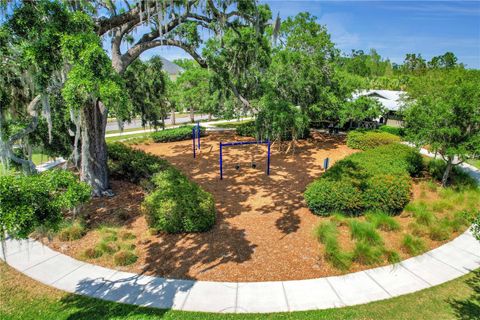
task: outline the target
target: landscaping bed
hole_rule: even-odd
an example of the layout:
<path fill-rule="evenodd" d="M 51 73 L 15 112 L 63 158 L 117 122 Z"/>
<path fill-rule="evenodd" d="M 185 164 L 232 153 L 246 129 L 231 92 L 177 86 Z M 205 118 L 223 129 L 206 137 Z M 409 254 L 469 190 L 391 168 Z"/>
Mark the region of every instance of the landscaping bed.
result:
<path fill-rule="evenodd" d="M 454 220 L 456 213 L 472 207 L 480 208 L 472 191 L 462 194 L 455 191 L 442 191 L 437 182 L 432 182 L 428 172 L 424 171 L 421 177 L 414 178 L 411 190 L 411 204 L 392 218 L 397 226 L 392 230 L 368 215 L 354 218 L 335 215 L 324 217 L 312 214 L 303 199 L 303 193 L 309 183 L 322 174 L 323 159 L 329 156 L 332 165 L 357 151 L 346 147 L 344 138 L 315 133 L 311 138 L 299 141 L 294 155 L 278 154 L 275 145 L 273 149 L 270 178 L 265 173 L 265 147 L 249 146 L 224 150 L 224 180 L 219 180 L 218 151 L 219 142 L 250 140 L 230 133 L 215 133 L 203 138 L 201 150 L 194 161 L 191 151 L 191 141 L 168 143 L 151 143 L 134 147 L 162 157 L 215 198 L 216 221 L 211 230 L 199 233 L 181 233 L 173 234 L 152 232 L 141 207 L 147 192 L 138 184 L 117 180 L 111 181 L 116 197 L 104 199 L 94 199 L 84 207 L 81 214 L 85 216 L 86 234 L 76 241 L 62 241 L 55 235 L 49 245 L 57 250 L 92 263 L 135 272 L 175 278 L 184 278 L 217 281 L 256 281 L 304 279 L 336 275 L 384 265 L 413 256 L 436 247 L 457 236 L 466 229 L 467 223 L 460 219 L 448 226 L 445 219 Z M 319 240 L 318 225 L 333 222 L 339 250 L 349 257 L 348 268 L 340 267 L 330 260 L 325 243 Z M 125 266 L 116 266 L 114 253 L 105 252 L 98 258 L 85 257 L 85 249 L 99 246 L 108 237 L 117 238 L 113 247 L 133 252 L 137 257 L 134 262 Z M 362 236 L 352 236 L 352 220 L 365 224 L 368 218 L 380 240 L 372 251 L 381 250 L 381 254 L 372 253 L 369 246 L 357 248 Z M 251 168 L 252 154 L 258 165 L 258 169 Z M 240 164 L 240 171 L 235 169 L 235 164 Z M 407 236 L 416 237 L 406 241 Z M 112 228 L 116 236 L 111 237 Z M 368 235 L 363 240 L 369 241 Z"/>

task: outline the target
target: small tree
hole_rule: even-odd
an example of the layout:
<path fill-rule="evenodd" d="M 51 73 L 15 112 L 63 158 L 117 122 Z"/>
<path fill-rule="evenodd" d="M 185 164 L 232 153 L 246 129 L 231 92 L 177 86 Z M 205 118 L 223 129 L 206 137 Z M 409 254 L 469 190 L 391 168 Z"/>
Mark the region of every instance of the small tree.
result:
<path fill-rule="evenodd" d="M 373 98 L 369 97 L 362 96 L 357 99 L 350 101 L 346 102 L 340 111 L 340 124 L 343 125 L 349 122 L 349 127 L 351 128 L 353 123 L 358 123 L 365 120 L 369 119 L 373 119 L 378 117 L 384 114 L 385 110 L 382 104 L 377 100 Z"/>
<path fill-rule="evenodd" d="M 408 90 L 409 100 L 404 111 L 407 138 L 419 146 L 428 145 L 446 161 L 447 165 L 442 180 L 442 186 L 446 185 L 453 166 L 457 165 L 470 158 L 477 156 L 480 152 L 480 71 L 474 70 L 455 69 L 441 71 L 435 70 L 413 80 Z"/>

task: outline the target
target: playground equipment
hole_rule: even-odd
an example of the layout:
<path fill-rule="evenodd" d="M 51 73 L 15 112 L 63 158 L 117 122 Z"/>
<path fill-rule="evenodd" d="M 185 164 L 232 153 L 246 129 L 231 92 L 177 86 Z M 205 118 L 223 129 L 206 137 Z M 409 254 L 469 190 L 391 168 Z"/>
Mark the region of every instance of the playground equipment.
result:
<path fill-rule="evenodd" d="M 328 170 L 329 166 L 330 159 L 328 157 L 324 159 L 324 167 L 325 171 Z"/>
<path fill-rule="evenodd" d="M 197 125 L 192 128 L 192 142 L 193 158 L 196 158 L 196 151 L 197 149 L 200 150 L 201 144 L 200 140 L 201 136 L 201 132 L 200 125 L 198 122 Z"/>
<path fill-rule="evenodd" d="M 265 140 L 267 141 L 254 141 L 234 142 L 224 143 L 220 142 L 220 155 L 219 159 L 220 169 L 220 179 L 223 180 L 223 148 L 226 147 L 233 146 L 254 145 L 256 144 L 257 146 L 261 144 L 267 145 L 267 159 L 266 174 L 270 176 L 270 163 L 271 149 L 271 145 L 270 140 Z M 255 159 L 252 158 L 251 167 L 255 169 L 257 166 Z M 240 165 L 236 164 L 234 169 L 239 170 L 240 169 Z"/>

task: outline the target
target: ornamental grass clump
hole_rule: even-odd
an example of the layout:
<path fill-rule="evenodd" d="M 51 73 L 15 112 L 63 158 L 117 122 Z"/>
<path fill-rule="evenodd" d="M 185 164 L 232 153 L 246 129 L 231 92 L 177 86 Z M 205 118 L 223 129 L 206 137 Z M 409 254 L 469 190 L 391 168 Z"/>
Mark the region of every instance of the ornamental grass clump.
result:
<path fill-rule="evenodd" d="M 354 219 L 352 219 L 349 224 L 350 230 L 351 235 L 352 239 L 359 241 L 363 241 L 372 245 L 383 245 L 383 241 L 380 235 L 376 230 L 374 225 L 369 222 L 364 222 Z"/>
<path fill-rule="evenodd" d="M 386 213 L 381 211 L 375 211 L 371 212 L 368 212 L 365 214 L 366 220 L 372 223 L 375 227 L 376 228 L 385 231 L 396 231 L 400 229 L 400 225 L 393 217 Z"/>
<path fill-rule="evenodd" d="M 330 262 L 337 269 L 345 271 L 349 269 L 351 265 L 352 261 L 352 256 L 350 253 L 342 251 L 339 244 L 338 239 L 338 230 L 334 221 L 320 223 L 315 230 L 315 234 L 318 239 L 321 243 L 325 245 L 325 256 L 326 260 Z"/>
<path fill-rule="evenodd" d="M 80 221 L 70 221 L 72 222 L 65 223 L 58 233 L 58 237 L 60 241 L 72 241 L 80 239 L 85 235 L 87 230 L 86 229 L 85 224 Z"/>
<path fill-rule="evenodd" d="M 403 239 L 402 241 L 402 245 L 406 252 L 412 255 L 417 255 L 424 252 L 426 250 L 426 246 L 424 242 L 421 238 L 407 234 L 406 234 Z"/>

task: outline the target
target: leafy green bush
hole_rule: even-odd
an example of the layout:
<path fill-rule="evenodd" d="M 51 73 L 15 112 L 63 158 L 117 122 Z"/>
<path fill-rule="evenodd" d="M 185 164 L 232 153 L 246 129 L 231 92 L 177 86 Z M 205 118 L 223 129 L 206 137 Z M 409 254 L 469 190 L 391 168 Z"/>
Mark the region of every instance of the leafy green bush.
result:
<path fill-rule="evenodd" d="M 478 185 L 477 181 L 461 169 L 460 167 L 454 166 L 450 175 L 449 179 L 455 187 L 477 187 Z M 437 181 L 441 181 L 447 165 L 446 162 L 440 159 L 428 159 L 427 162 L 427 169 L 432 177 Z"/>
<path fill-rule="evenodd" d="M 121 143 L 108 143 L 108 164 L 111 178 L 127 180 L 133 183 L 138 183 L 143 179 L 149 179 L 157 172 L 164 170 L 170 166 L 168 162 L 156 156 L 143 151 L 134 149 Z"/>
<path fill-rule="evenodd" d="M 367 150 L 383 145 L 386 145 L 402 141 L 398 136 L 391 134 L 387 132 L 371 131 L 359 130 L 350 131 L 347 136 L 347 146 L 354 149 Z"/>
<path fill-rule="evenodd" d="M 0 238 L 7 234 L 14 238 L 25 238 L 37 228 L 41 226 L 48 230 L 57 231 L 64 217 L 63 210 L 71 209 L 82 203 L 87 201 L 91 195 L 91 188 L 86 184 L 80 181 L 73 173 L 62 170 L 50 170 L 44 173 L 28 176 L 0 176 Z"/>
<path fill-rule="evenodd" d="M 257 132 L 255 121 L 253 120 L 251 121 L 246 122 L 239 124 L 236 128 L 236 133 L 241 136 L 252 137 L 256 138 L 257 136 L 256 130 Z"/>
<path fill-rule="evenodd" d="M 211 195 L 203 190 L 197 185 L 191 182 L 182 174 L 174 168 L 170 168 L 155 175 L 152 181 L 155 186 L 155 190 L 145 198 L 144 205 L 147 213 L 147 217 L 150 227 L 158 231 L 165 231 L 170 233 L 185 232 L 200 232 L 208 230 L 214 225 L 216 216 L 214 200 Z"/>
<path fill-rule="evenodd" d="M 68 223 L 63 226 L 58 233 L 58 236 L 59 240 L 64 241 L 70 241 L 77 240 L 83 237 L 86 233 L 86 228 L 84 224 L 82 222 L 78 221 L 74 221 L 69 223 Z"/>
<path fill-rule="evenodd" d="M 400 127 L 396 127 L 385 125 L 378 127 L 379 132 L 380 131 L 385 132 L 402 137 L 404 136 L 404 129 Z"/>
<path fill-rule="evenodd" d="M 176 128 L 156 131 L 151 134 L 152 139 L 157 143 L 168 142 L 180 141 L 185 140 L 192 139 L 192 130 L 193 126 L 183 126 Z M 205 136 L 205 128 L 200 126 L 201 136 Z"/>
<path fill-rule="evenodd" d="M 399 213 L 410 200 L 411 180 L 409 176 L 417 175 L 422 171 L 423 161 L 417 150 L 401 144 L 391 144 L 351 155 L 333 165 L 325 174 L 307 186 L 304 196 L 308 206 L 317 215 L 329 215 L 333 212 L 340 212 L 348 214 L 358 215 L 368 210 L 379 210 L 389 213 Z"/>

